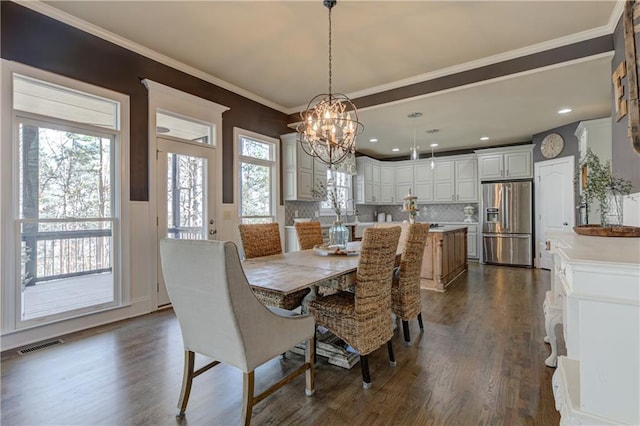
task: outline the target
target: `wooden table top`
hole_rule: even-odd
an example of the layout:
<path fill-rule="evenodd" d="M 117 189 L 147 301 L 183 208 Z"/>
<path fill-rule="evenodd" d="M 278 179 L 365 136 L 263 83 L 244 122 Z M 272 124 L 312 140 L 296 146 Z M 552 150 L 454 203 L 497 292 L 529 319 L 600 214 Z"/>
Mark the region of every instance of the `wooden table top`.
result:
<path fill-rule="evenodd" d="M 356 271 L 360 256 L 330 255 L 324 256 L 316 253 L 312 250 L 299 251 L 244 260 L 242 266 L 248 281 L 252 286 L 287 294 L 318 284 L 323 281 Z"/>

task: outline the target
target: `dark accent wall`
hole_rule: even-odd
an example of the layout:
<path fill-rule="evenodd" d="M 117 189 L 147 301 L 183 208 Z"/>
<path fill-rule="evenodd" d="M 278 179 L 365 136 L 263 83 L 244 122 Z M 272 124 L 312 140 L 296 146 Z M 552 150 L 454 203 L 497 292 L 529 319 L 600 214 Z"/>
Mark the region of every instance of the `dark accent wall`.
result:
<path fill-rule="evenodd" d="M 577 138 L 574 134 L 580 122 L 571 123 L 557 128 L 548 130 L 544 132 L 533 135 L 533 142 L 535 146 L 533 150 L 533 163 L 549 160 L 543 156 L 540 149 L 542 140 L 549 134 L 554 133 L 558 133 L 563 137 L 564 141 L 563 149 L 557 158 L 570 156 L 574 156 L 577 162 L 579 155 L 579 142 Z"/>
<path fill-rule="evenodd" d="M 235 126 L 276 138 L 291 131 L 286 127 L 287 115 L 227 90 L 167 66 L 12 2 L 0 1 L 1 44 L 0 49 L 2 58 L 14 61 L 119 92 L 130 96 L 130 199 L 138 201 L 147 201 L 149 196 L 148 119 L 148 92 L 140 80 L 146 78 L 205 99 L 227 106 L 231 109 L 223 114 L 222 142 L 223 168 L 223 203 L 234 202 L 233 150 L 233 127 Z M 210 54 L 216 54 L 213 46 Z"/>
<path fill-rule="evenodd" d="M 640 192 L 640 154 L 635 151 L 628 136 L 628 114 L 617 123 L 615 116 L 615 105 L 613 91 L 612 87 L 611 101 L 612 109 L 611 115 L 612 127 L 612 168 L 613 174 L 617 177 L 629 180 L 633 183 L 632 193 Z M 611 66 L 611 75 L 619 64 L 625 60 L 624 30 L 622 19 L 620 19 L 613 34 L 615 51 Z M 627 80 L 626 77 L 621 80 L 624 87 L 625 99 L 628 99 Z M 640 35 L 636 33 L 636 50 L 640 45 Z"/>
<path fill-rule="evenodd" d="M 525 71 L 612 51 L 613 47 L 613 42 L 611 34 L 591 39 L 509 60 L 462 72 L 441 77 L 357 98 L 352 100 L 358 109 L 391 102 L 457 87 Z M 300 120 L 299 113 L 289 115 L 289 122 L 295 122 Z"/>

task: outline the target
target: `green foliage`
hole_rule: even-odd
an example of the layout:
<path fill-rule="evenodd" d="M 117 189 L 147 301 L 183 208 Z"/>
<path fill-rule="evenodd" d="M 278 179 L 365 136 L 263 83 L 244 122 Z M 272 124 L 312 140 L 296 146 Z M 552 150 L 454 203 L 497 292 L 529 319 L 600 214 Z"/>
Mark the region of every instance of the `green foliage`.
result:
<path fill-rule="evenodd" d="M 329 202 L 337 217 L 341 217 L 343 211 L 342 206 L 346 201 L 334 185 L 324 185 L 322 181 L 318 180 L 317 184 L 311 191 L 313 196 L 320 198 Z"/>
<path fill-rule="evenodd" d="M 586 170 L 586 177 L 582 191 L 581 197 L 588 207 L 592 201 L 597 201 L 601 216 L 601 225 L 606 227 L 606 220 L 613 206 L 609 198 L 630 194 L 632 187 L 632 183 L 627 180 L 615 177 L 612 175 L 610 160 L 602 164 L 600 160 L 589 148 L 584 158 L 579 164 L 576 172 L 575 181 L 578 185 L 582 185 L 582 177 L 583 170 Z"/>

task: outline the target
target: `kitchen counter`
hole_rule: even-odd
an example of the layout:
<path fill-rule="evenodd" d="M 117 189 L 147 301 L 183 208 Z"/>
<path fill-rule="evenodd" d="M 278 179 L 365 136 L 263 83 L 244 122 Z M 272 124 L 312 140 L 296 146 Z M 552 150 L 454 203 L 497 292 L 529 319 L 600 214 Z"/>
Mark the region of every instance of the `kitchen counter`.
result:
<path fill-rule="evenodd" d="M 467 225 L 446 225 L 441 227 L 431 228 L 427 238 L 427 243 L 424 254 L 420 280 L 421 288 L 444 292 L 446 288 L 457 278 L 468 269 L 467 258 Z"/>

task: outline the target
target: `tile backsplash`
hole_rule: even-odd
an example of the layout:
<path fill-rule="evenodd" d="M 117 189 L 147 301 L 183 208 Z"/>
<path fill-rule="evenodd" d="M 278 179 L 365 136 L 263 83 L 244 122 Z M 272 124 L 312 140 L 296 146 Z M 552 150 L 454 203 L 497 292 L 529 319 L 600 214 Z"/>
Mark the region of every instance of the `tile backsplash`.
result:
<path fill-rule="evenodd" d="M 418 205 L 419 210 L 417 217 L 417 221 L 426 221 L 434 223 L 441 222 L 463 222 L 465 218 L 463 210 L 467 205 L 471 205 L 475 208 L 475 212 L 472 217 L 474 222 L 478 222 L 478 211 L 479 207 L 478 203 L 469 203 L 469 204 L 438 204 Z M 402 205 L 381 205 L 377 206 L 367 205 L 357 205 L 357 214 L 359 222 L 368 222 L 377 221 L 377 214 L 382 211 L 387 215 L 391 215 L 394 221 L 401 221 L 409 219 L 409 214 L 402 211 Z M 298 213 L 297 217 L 308 218 L 314 219 L 316 211 L 319 209 L 319 202 L 305 201 L 285 201 L 285 225 L 292 225 L 296 210 Z M 333 222 L 334 216 L 319 216 L 320 223 L 329 224 Z M 356 220 L 355 215 L 349 215 L 344 218 L 345 222 L 352 222 Z"/>

